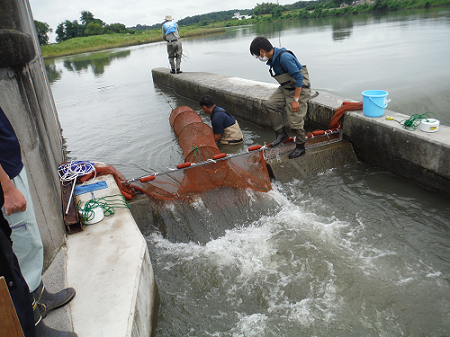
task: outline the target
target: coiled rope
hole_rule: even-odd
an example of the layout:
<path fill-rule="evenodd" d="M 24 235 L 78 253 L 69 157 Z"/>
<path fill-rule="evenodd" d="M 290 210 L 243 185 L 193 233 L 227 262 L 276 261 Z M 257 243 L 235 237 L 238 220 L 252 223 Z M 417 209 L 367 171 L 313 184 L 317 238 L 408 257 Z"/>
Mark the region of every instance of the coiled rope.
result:
<path fill-rule="evenodd" d="M 88 200 L 81 208 L 81 201 L 78 201 L 77 208 L 81 215 L 81 221 L 85 226 L 87 221 L 94 219 L 95 215 L 94 209 L 99 207 L 102 209 L 105 216 L 110 216 L 115 214 L 115 208 L 130 208 L 129 203 L 125 199 L 122 194 L 117 194 L 115 195 L 102 197 L 100 198 Z"/>
<path fill-rule="evenodd" d="M 71 161 L 61 165 L 58 171 L 62 184 L 70 182 L 81 176 L 88 174 L 95 170 L 94 164 L 88 161 Z"/>
<path fill-rule="evenodd" d="M 410 116 L 411 117 L 399 123 L 403 126 L 404 129 L 412 131 L 416 130 L 417 128 L 420 124 L 422 119 L 427 120 L 430 118 L 433 118 L 437 120 L 437 118 L 434 112 L 426 112 L 422 114 L 414 114 Z M 430 117 L 429 113 L 433 115 L 433 117 Z"/>
<path fill-rule="evenodd" d="M 65 214 L 68 214 L 72 199 L 74 190 L 76 183 L 76 179 L 81 176 L 88 174 L 94 171 L 95 173 L 95 168 L 94 164 L 88 161 L 70 161 L 70 162 L 62 164 L 59 168 L 58 172 L 62 186 L 73 181 L 72 189 L 69 200 L 67 206 Z"/>

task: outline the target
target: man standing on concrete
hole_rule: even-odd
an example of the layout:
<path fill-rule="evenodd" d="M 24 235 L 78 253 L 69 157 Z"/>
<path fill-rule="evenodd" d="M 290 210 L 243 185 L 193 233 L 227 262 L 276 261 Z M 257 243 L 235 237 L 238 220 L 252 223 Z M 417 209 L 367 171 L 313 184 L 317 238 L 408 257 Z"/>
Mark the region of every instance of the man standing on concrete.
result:
<path fill-rule="evenodd" d="M 64 289 L 54 294 L 48 292 L 42 282 L 43 260 L 43 246 L 29 189 L 27 175 L 22 161 L 20 144 L 14 131 L 9 121 L 0 107 L 0 165 L 1 171 L 7 173 L 0 175 L 4 196 L 4 206 L 2 210 L 12 230 L 13 250 L 18 259 L 22 273 L 36 302 L 35 310 L 39 313 L 34 317 L 40 321 L 40 316 L 44 317 L 52 310 L 67 304 L 75 295 L 75 290 L 71 288 Z M 56 336 L 45 331 L 41 335 L 39 332 L 37 336 L 43 335 Z M 39 326 L 45 330 L 46 326 Z"/>
<path fill-rule="evenodd" d="M 199 103 L 205 113 L 210 114 L 210 117 L 215 141 L 225 145 L 235 145 L 243 143 L 243 136 L 241 130 L 237 121 L 232 115 L 222 108 L 215 105 L 215 103 L 212 97 L 208 95 L 203 95 L 200 99 Z"/>
<path fill-rule="evenodd" d="M 172 15 L 166 15 L 165 20 L 162 26 L 162 30 L 163 38 L 167 43 L 167 49 L 169 61 L 171 68 L 170 73 L 174 74 L 183 73 L 180 69 L 181 60 L 182 54 L 182 46 L 180 38 L 180 34 L 178 26 L 173 20 Z"/>
<path fill-rule="evenodd" d="M 292 131 L 296 137 L 296 148 L 289 154 L 289 158 L 292 159 L 305 154 L 305 141 L 306 133 L 304 129 L 304 119 L 306 115 L 311 93 L 309 75 L 306 66 L 302 66 L 293 53 L 283 48 L 274 48 L 268 39 L 264 37 L 256 37 L 252 42 L 250 46 L 250 53 L 261 61 L 265 62 L 270 67 L 269 71 L 271 75 L 280 85 L 267 101 L 265 105 L 269 119 L 276 133 L 276 139 L 271 143 L 271 147 L 275 147 L 280 145 L 289 138 L 282 121 L 281 111 L 286 110 L 288 122 Z"/>

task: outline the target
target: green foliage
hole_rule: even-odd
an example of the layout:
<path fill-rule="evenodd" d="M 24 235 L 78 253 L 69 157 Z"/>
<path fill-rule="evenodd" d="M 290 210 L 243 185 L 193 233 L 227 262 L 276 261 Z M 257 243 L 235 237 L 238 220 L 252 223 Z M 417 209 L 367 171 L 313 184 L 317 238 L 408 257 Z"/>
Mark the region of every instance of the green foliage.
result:
<path fill-rule="evenodd" d="M 313 10 L 317 4 L 327 4 L 332 1 L 321 0 L 317 0 L 319 1 L 299 1 L 293 4 L 289 5 L 284 5 L 285 10 L 289 10 L 290 11 L 296 9 L 303 9 L 309 5 L 313 6 L 311 7 L 313 8 L 309 10 Z"/>
<path fill-rule="evenodd" d="M 91 12 L 87 11 L 83 11 L 82 10 L 80 19 L 83 25 L 87 26 L 87 24 L 94 21 L 94 16 Z"/>
<path fill-rule="evenodd" d="M 376 0 L 374 7 L 373 5 L 373 10 L 379 12 L 384 12 L 388 10 L 388 0 Z"/>
<path fill-rule="evenodd" d="M 103 33 L 103 29 L 102 25 L 98 23 L 91 22 L 87 24 L 85 30 L 85 34 L 86 36 L 99 35 Z"/>
<path fill-rule="evenodd" d="M 270 13 L 274 19 L 280 18 L 282 15 L 282 13 L 283 11 L 281 6 L 277 6 L 273 8 Z"/>
<path fill-rule="evenodd" d="M 312 18 L 320 18 L 322 15 L 322 9 L 319 8 L 318 10 L 317 8 L 311 13 L 310 13 L 309 17 Z"/>
<path fill-rule="evenodd" d="M 71 21 L 67 20 L 64 22 L 59 24 L 55 32 L 56 32 L 57 35 L 56 40 L 58 42 L 62 42 L 72 38 L 85 36 L 84 33 L 84 26 L 80 25 L 77 20 Z"/>
<path fill-rule="evenodd" d="M 34 21 L 34 22 L 36 29 L 37 34 L 40 45 L 47 45 L 49 41 L 48 33 L 52 32 L 53 31 L 47 23 L 42 22 L 35 20 Z"/>
<path fill-rule="evenodd" d="M 133 33 L 136 31 L 132 30 L 128 30 L 124 24 L 118 23 L 113 23 L 115 24 L 105 25 L 103 28 L 103 29 L 102 33 L 104 34 L 123 33 L 121 34 L 129 33 Z"/>
<path fill-rule="evenodd" d="M 307 19 L 309 18 L 309 14 L 308 10 L 304 9 L 306 10 L 300 10 L 297 17 L 299 18 L 297 19 Z"/>
<path fill-rule="evenodd" d="M 388 6 L 387 4 L 387 9 L 390 11 L 397 11 L 400 7 L 400 2 L 398 1 L 389 1 Z"/>
<path fill-rule="evenodd" d="M 193 16 L 184 18 L 178 21 L 178 25 L 180 26 L 197 25 L 205 21 L 209 23 L 220 22 L 231 20 L 231 19 L 238 10 L 230 10 L 228 11 L 214 12 L 206 14 L 198 15 Z M 245 10 L 239 10 L 240 15 L 252 15 L 254 10 Z M 160 29 L 161 25 L 160 23 L 157 28 Z"/>
<path fill-rule="evenodd" d="M 254 15 L 258 15 L 271 14 L 274 9 L 281 6 L 278 5 L 273 3 L 263 3 L 261 4 L 257 4 L 253 11 Z"/>

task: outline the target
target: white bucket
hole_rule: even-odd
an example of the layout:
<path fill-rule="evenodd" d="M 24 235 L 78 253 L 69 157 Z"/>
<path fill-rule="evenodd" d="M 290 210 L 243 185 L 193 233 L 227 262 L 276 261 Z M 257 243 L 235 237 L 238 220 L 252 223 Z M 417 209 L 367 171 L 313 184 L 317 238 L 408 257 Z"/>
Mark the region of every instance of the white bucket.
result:
<path fill-rule="evenodd" d="M 437 132 L 439 128 L 440 122 L 439 120 L 435 119 L 422 119 L 421 121 L 420 130 L 426 132 Z"/>

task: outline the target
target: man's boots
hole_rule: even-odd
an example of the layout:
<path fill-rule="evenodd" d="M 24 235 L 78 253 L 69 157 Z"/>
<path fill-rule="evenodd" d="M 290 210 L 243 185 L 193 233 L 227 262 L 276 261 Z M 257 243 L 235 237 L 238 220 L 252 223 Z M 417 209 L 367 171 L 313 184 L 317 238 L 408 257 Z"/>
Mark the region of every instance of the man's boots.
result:
<path fill-rule="evenodd" d="M 289 159 L 293 159 L 305 154 L 305 143 L 299 144 L 297 142 L 296 147 L 289 155 Z"/>
<path fill-rule="evenodd" d="M 60 331 L 46 326 L 41 315 L 38 304 L 34 299 L 34 295 L 30 294 L 33 305 L 33 313 L 35 325 L 36 333 L 36 337 L 75 337 L 79 336 L 75 333 L 66 331 Z"/>
<path fill-rule="evenodd" d="M 284 128 L 283 126 L 282 128 L 276 131 L 276 139 L 272 142 L 270 146 L 273 148 L 274 147 L 276 147 L 280 145 L 285 141 L 289 139 L 289 137 Z"/>
<path fill-rule="evenodd" d="M 48 292 L 45 288 L 42 281 L 41 282 L 37 289 L 31 293 L 33 294 L 38 306 L 39 306 L 40 312 L 43 318 L 52 310 L 60 307 L 66 304 L 72 300 L 76 293 L 74 288 L 67 288 L 60 291 L 54 294 Z"/>

